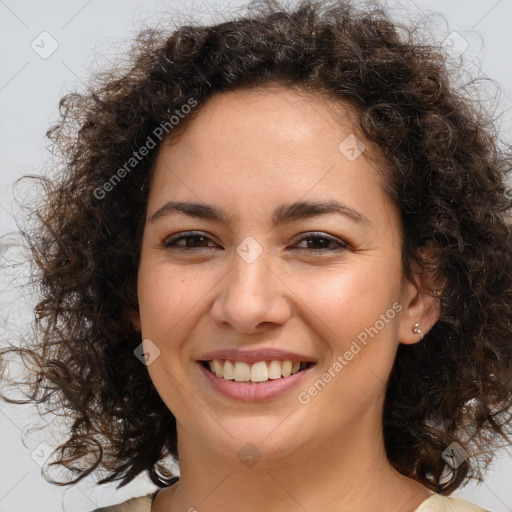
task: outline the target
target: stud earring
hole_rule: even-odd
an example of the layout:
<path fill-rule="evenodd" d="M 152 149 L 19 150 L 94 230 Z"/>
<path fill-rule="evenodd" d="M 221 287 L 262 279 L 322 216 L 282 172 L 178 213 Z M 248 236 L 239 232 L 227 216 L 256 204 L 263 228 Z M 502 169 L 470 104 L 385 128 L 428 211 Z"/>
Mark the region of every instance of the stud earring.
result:
<path fill-rule="evenodd" d="M 416 322 L 413 327 L 413 329 L 412 329 L 415 334 L 419 334 L 421 335 L 420 339 L 423 339 L 423 333 L 419 326 L 419 324 L 420 323 Z"/>

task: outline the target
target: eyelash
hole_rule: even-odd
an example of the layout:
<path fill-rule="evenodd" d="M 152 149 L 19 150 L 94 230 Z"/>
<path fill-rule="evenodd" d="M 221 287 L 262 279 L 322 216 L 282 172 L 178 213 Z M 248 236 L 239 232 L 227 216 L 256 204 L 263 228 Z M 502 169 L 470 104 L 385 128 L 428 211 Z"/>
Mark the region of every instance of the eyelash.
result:
<path fill-rule="evenodd" d="M 321 232 L 308 232 L 298 240 L 298 243 L 309 240 L 325 240 L 339 245 L 335 248 L 323 248 L 319 249 L 303 248 L 298 248 L 298 250 L 302 250 L 313 254 L 331 252 L 337 252 L 345 250 L 349 248 L 348 244 L 336 238 Z M 164 241 L 162 245 L 166 249 L 182 251 L 209 249 L 213 247 L 192 247 L 175 245 L 178 241 L 182 240 L 203 238 L 208 241 L 212 240 L 202 232 L 187 232 L 169 238 Z"/>

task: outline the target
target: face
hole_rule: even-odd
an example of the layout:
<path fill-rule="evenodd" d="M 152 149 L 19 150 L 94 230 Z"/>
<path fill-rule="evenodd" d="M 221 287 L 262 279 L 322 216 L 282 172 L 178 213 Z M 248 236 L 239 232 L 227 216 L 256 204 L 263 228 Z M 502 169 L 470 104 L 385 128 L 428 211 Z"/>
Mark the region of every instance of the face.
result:
<path fill-rule="evenodd" d="M 138 279 L 140 327 L 145 349 L 152 356 L 147 368 L 158 392 L 177 419 L 178 434 L 220 457 L 235 457 L 248 440 L 271 462 L 293 453 L 322 449 L 358 430 L 378 431 L 384 391 L 399 343 L 413 343 L 421 339 L 412 330 L 414 322 L 425 320 L 414 285 L 403 283 L 401 261 L 402 235 L 399 210 L 380 186 L 378 159 L 369 157 L 369 143 L 359 136 L 366 147 L 355 145 L 350 111 L 338 103 L 335 107 L 316 95 L 279 88 L 225 93 L 211 97 L 175 144 L 160 147 L 149 197 Z"/>

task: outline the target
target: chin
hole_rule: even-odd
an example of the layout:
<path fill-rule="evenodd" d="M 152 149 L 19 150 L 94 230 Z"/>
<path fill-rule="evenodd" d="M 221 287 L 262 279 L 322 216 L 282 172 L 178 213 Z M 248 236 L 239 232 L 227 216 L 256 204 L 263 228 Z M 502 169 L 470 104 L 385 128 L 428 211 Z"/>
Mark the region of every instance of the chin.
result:
<path fill-rule="evenodd" d="M 230 456 L 237 464 L 240 462 L 248 467 L 252 467 L 257 464 L 261 469 L 274 467 L 275 463 L 291 455 L 308 442 L 303 428 L 298 430 L 292 429 L 285 425 L 286 419 L 274 417 L 254 416 L 253 417 L 234 420 L 222 423 L 226 431 L 218 429 L 214 432 L 222 434 L 212 436 L 213 431 L 204 432 L 202 438 L 205 440 L 210 438 L 209 445 L 222 456 Z"/>

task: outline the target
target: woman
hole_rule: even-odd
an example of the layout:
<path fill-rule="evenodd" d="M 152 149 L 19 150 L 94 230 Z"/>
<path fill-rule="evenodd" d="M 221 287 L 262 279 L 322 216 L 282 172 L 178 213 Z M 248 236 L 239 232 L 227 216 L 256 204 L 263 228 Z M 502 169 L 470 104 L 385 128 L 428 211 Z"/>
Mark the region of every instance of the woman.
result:
<path fill-rule="evenodd" d="M 512 383 L 511 321 L 512 249 L 508 220 L 511 205 L 505 186 L 511 159 L 497 144 L 486 118 L 450 84 L 440 49 L 407 39 L 379 8 L 361 11 L 347 2 L 305 3 L 289 11 L 272 3 L 244 18 L 214 26 L 183 26 L 167 38 L 153 31 L 142 35 L 132 69 L 109 77 L 89 95 L 69 95 L 61 101 L 62 119 L 48 134 L 66 154 L 66 169 L 52 183 L 38 212 L 40 223 L 31 243 L 44 295 L 37 306 L 39 337 L 34 347 L 18 349 L 35 373 L 28 397 L 49 407 L 66 407 L 74 423 L 56 464 L 69 469 L 77 481 L 97 469 L 106 473 L 101 483 L 118 480 L 124 485 L 146 470 L 162 490 L 101 511 L 293 510 L 482 511 L 478 506 L 447 496 L 472 477 L 479 479 L 490 449 L 509 436 Z M 163 477 L 159 465 L 170 453 L 180 461 L 180 479 Z"/>

